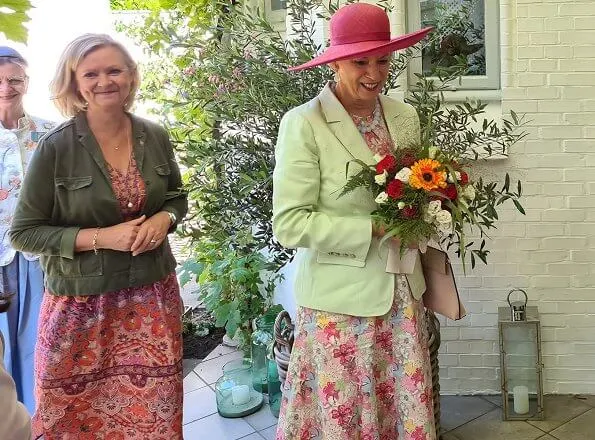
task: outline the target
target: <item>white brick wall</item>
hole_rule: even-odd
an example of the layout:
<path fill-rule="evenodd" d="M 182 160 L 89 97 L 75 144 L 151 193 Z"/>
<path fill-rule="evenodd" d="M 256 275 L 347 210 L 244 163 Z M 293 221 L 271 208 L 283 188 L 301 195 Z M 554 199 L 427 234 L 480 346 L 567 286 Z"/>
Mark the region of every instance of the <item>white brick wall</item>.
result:
<path fill-rule="evenodd" d="M 526 114 L 530 120 L 527 140 L 511 149 L 510 159 L 487 166 L 492 173 L 510 172 L 524 181 L 526 217 L 510 211 L 504 212 L 490 246 L 493 251 L 489 259 L 490 266 L 458 278 L 469 315 L 460 322 L 443 322 L 440 364 L 442 390 L 447 393 L 499 391 L 497 307 L 504 306 L 507 292 L 513 287 L 526 288 L 531 304 L 538 306 L 541 313 L 544 363 L 544 387 L 546 392 L 567 393 L 595 393 L 595 1 L 501 0 L 501 37 L 503 97 L 502 112 L 506 114 L 510 109 Z"/>

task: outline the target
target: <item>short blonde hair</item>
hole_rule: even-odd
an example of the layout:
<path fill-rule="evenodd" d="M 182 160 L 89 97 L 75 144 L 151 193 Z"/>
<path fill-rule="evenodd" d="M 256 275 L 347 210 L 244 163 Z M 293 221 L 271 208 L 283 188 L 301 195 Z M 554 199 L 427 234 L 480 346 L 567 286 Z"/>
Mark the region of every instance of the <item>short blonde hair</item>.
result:
<path fill-rule="evenodd" d="M 125 110 L 129 110 L 133 104 L 140 81 L 137 65 L 125 47 L 108 35 L 87 33 L 77 38 L 68 44 L 61 56 L 53 79 L 50 84 L 50 89 L 55 105 L 64 116 L 71 117 L 82 111 L 86 111 L 86 102 L 77 90 L 75 72 L 82 61 L 88 54 L 100 48 L 107 47 L 114 47 L 122 53 L 126 64 L 132 75 L 132 81 L 130 93 L 124 105 Z"/>

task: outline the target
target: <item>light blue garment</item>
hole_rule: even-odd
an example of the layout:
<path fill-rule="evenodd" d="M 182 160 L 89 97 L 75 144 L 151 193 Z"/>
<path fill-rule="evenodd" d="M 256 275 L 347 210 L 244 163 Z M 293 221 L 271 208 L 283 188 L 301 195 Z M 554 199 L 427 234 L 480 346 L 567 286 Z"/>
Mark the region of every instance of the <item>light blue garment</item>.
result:
<path fill-rule="evenodd" d="M 6 368 L 15 381 L 19 401 L 23 402 L 29 412 L 33 414 L 35 409 L 34 386 L 34 355 L 37 336 L 38 318 L 44 290 L 43 274 L 38 261 L 27 260 L 21 253 L 17 252 L 12 262 L 5 266 L 0 267 L 0 272 L 2 279 L 0 286 L 5 293 L 15 293 L 9 310 L 5 313 L 0 315 L 0 331 L 4 334 L 5 344 L 4 360 Z"/>

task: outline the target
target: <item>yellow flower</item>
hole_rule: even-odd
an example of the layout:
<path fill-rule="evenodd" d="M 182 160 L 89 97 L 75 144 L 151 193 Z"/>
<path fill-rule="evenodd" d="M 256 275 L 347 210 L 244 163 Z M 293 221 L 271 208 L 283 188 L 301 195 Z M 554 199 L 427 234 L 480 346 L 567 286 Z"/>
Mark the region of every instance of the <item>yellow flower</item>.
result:
<path fill-rule="evenodd" d="M 445 171 L 439 171 L 441 163 L 432 159 L 421 159 L 414 164 L 411 168 L 411 175 L 409 179 L 409 184 L 414 188 L 429 191 L 434 190 L 439 188 L 443 188 L 447 186 L 446 180 L 447 174 Z"/>
<path fill-rule="evenodd" d="M 404 316 L 409 319 L 413 317 L 414 315 L 414 310 L 412 306 L 407 306 L 404 310 Z"/>
<path fill-rule="evenodd" d="M 412 375 L 416 372 L 417 368 L 416 364 L 414 363 L 408 362 L 407 364 L 406 362 L 404 369 L 406 374 L 408 375 Z"/>
<path fill-rule="evenodd" d="M 406 422 L 405 420 L 404 426 L 405 430 L 410 433 L 414 431 L 416 427 L 416 424 L 411 420 L 407 420 Z"/>
<path fill-rule="evenodd" d="M 320 328 L 325 328 L 328 324 L 330 321 L 329 317 L 326 315 L 322 314 L 318 316 L 317 321 L 317 326 Z"/>

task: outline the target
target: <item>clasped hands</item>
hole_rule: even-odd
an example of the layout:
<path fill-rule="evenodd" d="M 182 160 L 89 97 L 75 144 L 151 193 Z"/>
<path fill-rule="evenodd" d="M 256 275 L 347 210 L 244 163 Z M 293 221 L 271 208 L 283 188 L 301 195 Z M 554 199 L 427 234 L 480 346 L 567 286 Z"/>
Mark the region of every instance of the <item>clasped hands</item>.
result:
<path fill-rule="evenodd" d="M 130 251 L 134 257 L 135 256 L 156 248 L 163 242 L 167 235 L 170 225 L 170 218 L 166 212 L 161 211 L 148 218 L 144 215 L 135 219 L 109 227 L 101 228 L 97 237 L 97 247 L 100 248 L 126 252 Z"/>

